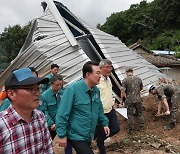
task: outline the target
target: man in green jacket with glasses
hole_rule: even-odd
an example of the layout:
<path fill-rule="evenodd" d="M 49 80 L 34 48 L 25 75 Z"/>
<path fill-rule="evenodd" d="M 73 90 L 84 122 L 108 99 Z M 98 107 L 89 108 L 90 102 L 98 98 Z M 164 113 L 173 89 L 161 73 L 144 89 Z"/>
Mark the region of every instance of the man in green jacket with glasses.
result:
<path fill-rule="evenodd" d="M 110 132 L 108 125 L 108 119 L 105 117 L 101 100 L 100 99 L 100 92 L 96 86 L 99 82 L 101 76 L 99 64 L 95 62 L 89 61 L 84 64 L 83 69 L 83 79 L 80 80 L 74 83 L 70 84 L 64 92 L 63 96 L 56 115 L 56 131 L 58 135 L 59 139 L 59 146 L 66 147 L 67 141 L 71 143 L 73 147 L 78 154 L 94 154 L 90 147 L 90 144 L 94 134 L 98 120 L 102 123 L 105 132 L 108 137 Z"/>
<path fill-rule="evenodd" d="M 45 114 L 46 116 L 48 127 L 53 141 L 56 135 L 57 135 L 56 130 L 55 119 L 58 107 L 60 103 L 63 93 L 63 77 L 60 75 L 55 75 L 51 78 L 50 83 L 50 88 L 45 91 L 41 96 L 42 105 L 41 108 Z M 72 154 L 72 148 L 71 144 L 68 143 L 68 145 L 65 149 L 65 154 Z"/>
<path fill-rule="evenodd" d="M 49 129 L 52 139 L 54 139 L 56 135 L 55 119 L 57 111 L 58 105 L 59 107 L 60 101 L 61 99 L 63 94 L 63 90 L 61 88 L 63 84 L 63 77 L 60 75 L 55 75 L 51 78 L 50 83 L 50 88 L 45 91 L 41 96 L 41 99 L 43 108 L 43 112 L 45 113 Z"/>

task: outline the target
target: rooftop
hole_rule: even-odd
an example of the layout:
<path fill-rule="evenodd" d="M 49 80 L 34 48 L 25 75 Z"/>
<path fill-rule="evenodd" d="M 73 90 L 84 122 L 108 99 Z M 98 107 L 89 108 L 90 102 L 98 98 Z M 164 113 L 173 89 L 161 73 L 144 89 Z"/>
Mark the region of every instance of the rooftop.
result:
<path fill-rule="evenodd" d="M 129 46 L 129 48 L 136 52 L 138 54 L 145 58 L 147 61 L 158 67 L 164 67 L 175 66 L 180 65 L 180 60 L 176 58 L 171 55 L 167 54 L 169 55 L 163 54 L 157 54 L 152 51 L 157 51 L 158 50 L 155 50 L 151 51 L 146 48 L 141 44 L 137 42 L 137 43 L 132 44 L 134 45 Z M 161 51 L 161 53 L 167 53 L 167 51 Z"/>

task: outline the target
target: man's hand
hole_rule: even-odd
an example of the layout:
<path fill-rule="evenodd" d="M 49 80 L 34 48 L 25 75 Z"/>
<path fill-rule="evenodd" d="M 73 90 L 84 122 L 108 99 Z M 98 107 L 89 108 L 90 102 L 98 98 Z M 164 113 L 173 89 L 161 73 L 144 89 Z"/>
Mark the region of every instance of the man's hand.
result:
<path fill-rule="evenodd" d="M 67 138 L 65 137 L 63 138 L 59 138 L 58 144 L 61 148 L 62 147 L 66 148 L 67 144 Z"/>
<path fill-rule="evenodd" d="M 118 104 L 118 107 L 124 107 L 124 103 L 123 100 L 120 100 L 119 103 L 121 104 Z"/>
<path fill-rule="evenodd" d="M 54 123 L 51 127 L 51 130 L 54 131 L 56 130 L 56 127 Z"/>
<path fill-rule="evenodd" d="M 110 130 L 109 127 L 105 126 L 104 129 L 106 136 L 107 138 L 110 134 Z"/>
<path fill-rule="evenodd" d="M 115 103 L 112 107 L 112 109 L 116 110 L 115 109 L 117 108 Z"/>
<path fill-rule="evenodd" d="M 121 87 L 120 91 L 121 89 L 120 97 L 122 100 L 125 96 L 126 98 L 125 88 Z"/>
<path fill-rule="evenodd" d="M 163 114 L 166 115 L 170 115 L 170 111 L 167 111 Z"/>
<path fill-rule="evenodd" d="M 158 113 L 154 116 L 158 117 L 162 115 L 161 113 L 157 112 Z"/>

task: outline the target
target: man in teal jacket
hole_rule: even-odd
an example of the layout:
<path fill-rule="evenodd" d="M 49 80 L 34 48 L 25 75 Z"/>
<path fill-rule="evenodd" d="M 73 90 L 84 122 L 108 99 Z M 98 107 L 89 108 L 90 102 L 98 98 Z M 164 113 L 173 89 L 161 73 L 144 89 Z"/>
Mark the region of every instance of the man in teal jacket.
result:
<path fill-rule="evenodd" d="M 54 139 L 57 134 L 56 131 L 55 119 L 58 107 L 63 94 L 63 77 L 60 75 L 55 75 L 51 78 L 50 83 L 50 88 L 45 91 L 41 96 L 42 105 L 38 108 L 41 110 L 45 113 L 48 125 L 48 126 L 52 139 Z M 65 154 L 72 154 L 72 147 L 70 143 L 68 143 L 68 145 L 65 150 Z"/>
<path fill-rule="evenodd" d="M 46 77 L 47 79 L 48 77 L 50 81 L 51 79 L 55 74 L 56 76 L 59 70 L 59 66 L 56 64 L 52 64 L 51 67 L 51 73 L 49 73 Z M 41 93 L 45 92 L 46 90 L 50 88 L 50 83 L 46 84 L 42 84 L 41 87 L 40 91 L 41 89 Z"/>
<path fill-rule="evenodd" d="M 94 154 L 90 147 L 90 142 L 93 138 L 96 126 L 98 121 L 102 123 L 105 132 L 108 137 L 110 131 L 108 125 L 108 119 L 104 115 L 101 99 L 100 101 L 100 93 L 96 85 L 99 83 L 101 75 L 99 65 L 98 63 L 89 61 L 89 62 L 85 63 L 83 67 L 83 79 L 80 80 L 74 83 L 70 84 L 64 92 L 60 105 L 59 105 L 56 117 L 56 131 L 58 135 L 59 139 L 59 146 L 67 147 L 67 139 L 71 143 L 73 147 L 78 154 Z"/>
<path fill-rule="evenodd" d="M 45 91 L 41 96 L 41 99 L 43 108 L 43 112 L 45 113 L 49 129 L 52 139 L 54 139 L 56 135 L 55 119 L 58 106 L 59 106 L 61 98 L 62 98 L 63 90 L 61 88 L 63 84 L 63 80 L 62 76 L 58 75 L 55 75 L 51 78 L 50 83 L 50 88 Z"/>

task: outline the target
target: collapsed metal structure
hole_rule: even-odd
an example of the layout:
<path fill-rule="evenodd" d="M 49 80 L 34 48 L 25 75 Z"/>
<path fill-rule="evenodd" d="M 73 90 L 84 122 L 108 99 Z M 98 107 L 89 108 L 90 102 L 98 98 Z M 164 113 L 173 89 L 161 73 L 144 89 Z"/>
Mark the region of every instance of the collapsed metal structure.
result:
<path fill-rule="evenodd" d="M 125 71 L 126 67 L 132 67 L 134 70 L 134 74 L 138 76 L 142 79 L 144 86 L 144 92 L 146 92 L 148 85 L 152 84 L 156 84 L 160 77 L 167 78 L 164 74 L 160 73 L 158 68 L 148 62 L 142 57 L 136 53 L 131 50 L 123 43 L 116 37 L 115 37 L 86 24 L 85 22 L 78 18 L 71 12 L 62 3 L 50 0 L 46 0 L 46 2 L 41 2 L 45 13 L 40 17 L 35 19 L 32 24 L 31 28 L 26 40 L 17 57 L 13 60 L 11 64 L 0 77 L 0 83 L 2 87 L 2 85 L 9 74 L 13 69 L 24 67 L 35 67 L 39 74 L 39 76 L 44 76 L 49 73 L 51 64 L 54 63 L 58 64 L 60 67 L 60 72 L 64 77 L 65 82 L 65 86 L 72 82 L 77 80 L 82 77 L 82 67 L 84 63 L 90 60 L 96 61 L 98 62 L 102 59 L 106 58 L 111 60 L 114 68 L 111 76 L 113 87 L 114 94 L 118 97 L 119 93 L 119 88 L 122 80 L 125 76 Z"/>

